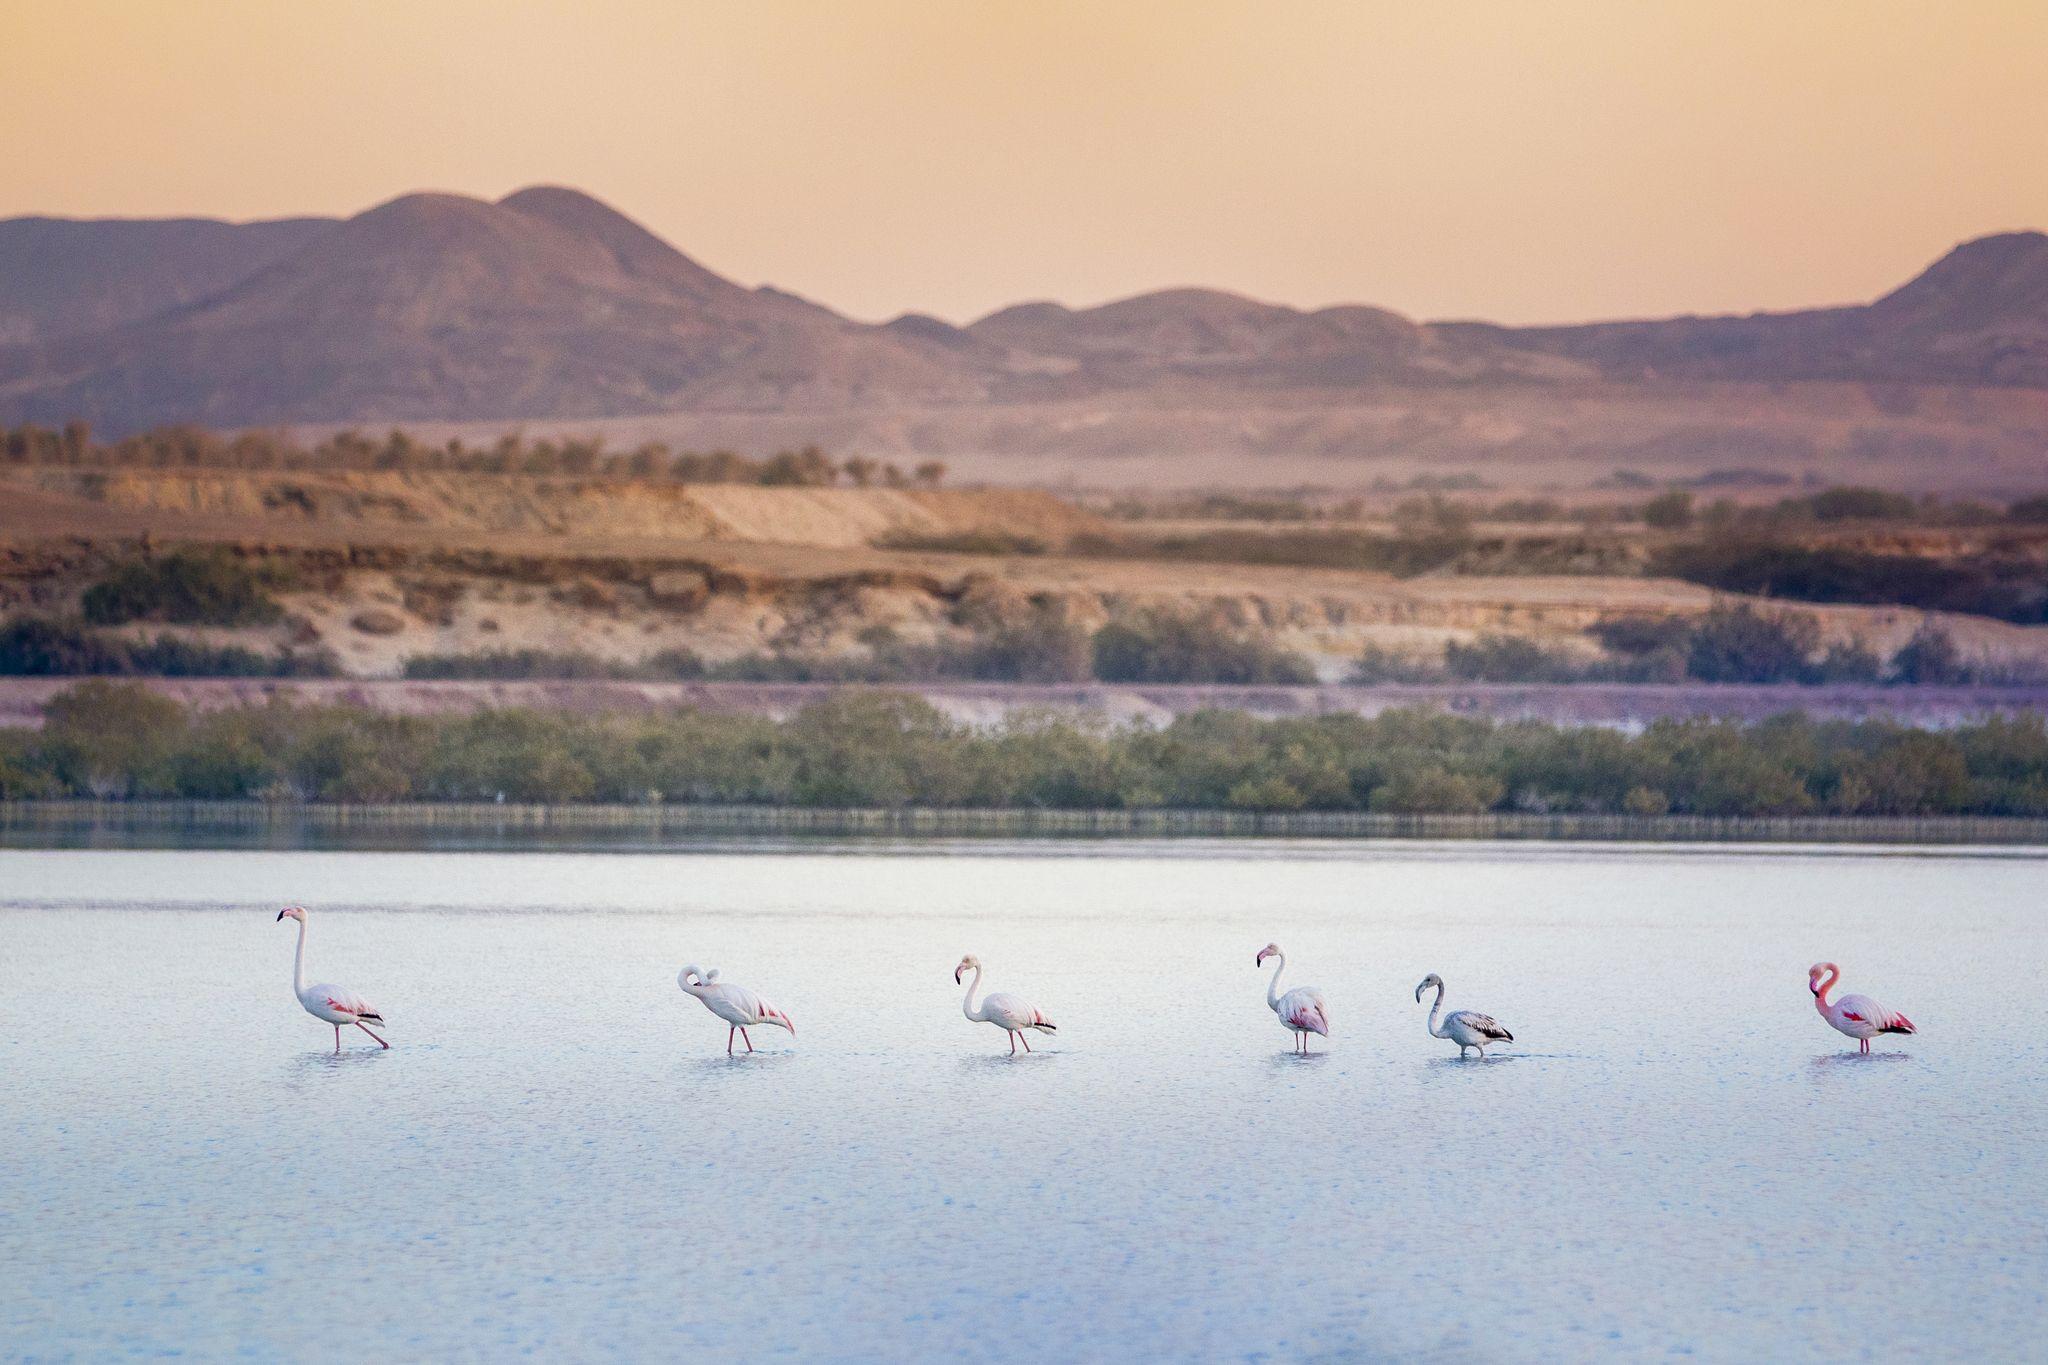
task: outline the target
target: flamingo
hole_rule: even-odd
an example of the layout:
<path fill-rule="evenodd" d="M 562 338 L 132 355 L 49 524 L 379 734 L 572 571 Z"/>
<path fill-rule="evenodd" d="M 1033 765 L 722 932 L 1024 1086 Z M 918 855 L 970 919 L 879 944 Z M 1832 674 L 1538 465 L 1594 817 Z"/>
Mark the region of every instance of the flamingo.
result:
<path fill-rule="evenodd" d="M 1026 1053 L 1033 1051 L 1021 1032 L 1028 1027 L 1049 1034 L 1056 1034 L 1056 1026 L 1033 1006 L 1014 994 L 996 993 L 985 996 L 978 1011 L 973 998 L 981 983 L 983 967 L 976 955 L 964 955 L 954 973 L 956 985 L 961 984 L 963 973 L 972 967 L 974 975 L 963 1000 L 963 1013 L 969 1021 L 992 1023 L 1004 1028 L 1010 1037 L 1010 1055 L 1014 1057 L 1018 1042 L 1022 1040 Z"/>
<path fill-rule="evenodd" d="M 786 1014 L 749 988 L 718 981 L 718 968 L 705 973 L 692 963 L 684 967 L 677 978 L 680 988 L 697 998 L 712 1013 L 729 1024 L 728 1055 L 732 1055 L 734 1032 L 744 1039 L 748 1053 L 754 1052 L 746 1028 L 765 1024 L 783 1027 L 794 1037 L 794 1025 Z"/>
<path fill-rule="evenodd" d="M 1472 1011 L 1455 1011 L 1444 1017 L 1440 1027 L 1437 1022 L 1437 1015 L 1442 1006 L 1446 986 L 1440 976 L 1432 972 L 1419 983 L 1415 993 L 1416 1002 L 1420 1003 L 1424 991 L 1431 986 L 1436 987 L 1437 997 L 1432 1007 L 1427 1028 L 1431 1036 L 1457 1042 L 1460 1046 L 1460 1059 L 1464 1058 L 1468 1049 L 1476 1048 L 1483 1061 L 1485 1045 L 1491 1042 L 1513 1042 L 1513 1035 L 1490 1016 Z"/>
<path fill-rule="evenodd" d="M 1328 1037 L 1329 1027 L 1326 1003 L 1319 989 L 1312 987 L 1296 987 L 1283 995 L 1278 992 L 1278 983 L 1285 965 L 1284 953 L 1276 944 L 1270 943 L 1255 957 L 1255 966 L 1260 966 L 1270 956 L 1277 959 L 1266 1002 L 1273 1009 L 1282 1025 L 1294 1033 L 1297 1051 L 1302 1055 L 1308 1054 L 1308 1035 L 1312 1033 Z"/>
<path fill-rule="evenodd" d="M 1809 973 L 1809 988 L 1820 1016 L 1834 1029 L 1860 1041 L 1860 1053 L 1870 1053 L 1870 1039 L 1881 1034 L 1915 1034 L 1916 1028 L 1906 1016 L 1886 1009 L 1867 996 L 1852 994 L 1830 1003 L 1827 996 L 1840 979 L 1840 968 L 1829 961 L 1811 966 Z"/>
<path fill-rule="evenodd" d="M 367 1026 L 365 1020 L 383 1026 L 385 1022 L 380 1012 L 361 997 L 339 986 L 324 983 L 304 984 L 303 962 L 307 933 L 307 910 L 302 906 L 289 906 L 278 913 L 276 923 L 288 918 L 296 920 L 299 926 L 293 974 L 293 991 L 304 1009 L 318 1019 L 334 1026 L 336 1055 L 341 1051 L 340 1027 L 344 1024 L 353 1024 L 375 1040 L 381 1048 L 388 1049 L 390 1045 Z"/>

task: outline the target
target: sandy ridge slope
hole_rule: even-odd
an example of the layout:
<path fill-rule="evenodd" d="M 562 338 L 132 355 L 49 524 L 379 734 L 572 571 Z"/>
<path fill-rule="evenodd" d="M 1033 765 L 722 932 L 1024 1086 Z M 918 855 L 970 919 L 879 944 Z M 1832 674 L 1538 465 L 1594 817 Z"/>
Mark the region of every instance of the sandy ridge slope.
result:
<path fill-rule="evenodd" d="M 0 476 L 0 494 L 21 487 L 77 504 L 77 513 L 89 517 L 93 508 L 211 519 L 323 527 L 430 526 L 450 532 L 495 532 L 773 543 L 851 548 L 895 533 L 939 535 L 993 529 L 1055 540 L 1098 526 L 1096 519 L 1045 493 L 1028 490 L 954 490 L 757 487 L 749 485 L 685 485 L 656 481 L 391 472 L 203 472 L 37 468 Z"/>
<path fill-rule="evenodd" d="M 1312 659 L 1325 680 L 1339 680 L 1365 644 L 1419 657 L 1436 656 L 1447 642 L 1498 630 L 1584 651 L 1586 627 L 1617 612 L 1696 615 L 1716 600 L 1704 588 L 1660 579 L 1451 577 L 1399 580 L 1377 574 L 1267 567 L 1092 560 L 1053 555 L 1000 557 L 727 541 L 448 531 L 416 526 L 250 525 L 106 508 L 88 525 L 62 500 L 34 494 L 27 502 L 0 498 L 0 611 L 77 612 L 80 594 L 146 537 L 160 547 L 188 540 L 226 543 L 237 553 L 291 563 L 302 586 L 282 596 L 296 626 L 239 631 L 187 627 L 178 633 L 260 648 L 319 642 L 333 648 L 351 677 L 392 677 L 416 654 L 528 648 L 582 651 L 628 663 L 667 649 L 687 649 L 713 662 L 760 651 L 845 656 L 883 629 L 903 641 L 962 640 L 993 621 L 1022 621 L 1045 609 L 1090 630 L 1119 613 L 1153 608 L 1197 613 L 1262 633 Z M 1973 659 L 2032 666 L 2048 660 L 2048 630 L 1970 617 L 1939 617 Z M 1828 605 L 1813 609 L 1828 641 L 1860 638 L 1882 651 L 1896 650 L 1929 617 L 1913 609 Z"/>

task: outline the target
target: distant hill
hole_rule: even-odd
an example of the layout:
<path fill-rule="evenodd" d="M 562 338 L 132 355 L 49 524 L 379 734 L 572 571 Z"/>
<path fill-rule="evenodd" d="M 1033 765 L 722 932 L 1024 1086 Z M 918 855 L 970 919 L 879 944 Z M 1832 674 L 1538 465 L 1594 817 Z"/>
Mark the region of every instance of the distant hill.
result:
<path fill-rule="evenodd" d="M 1447 333 L 1380 308 L 1341 306 L 1307 312 L 1213 290 L 1177 288 L 1078 311 L 1048 302 L 1019 305 L 998 312 L 967 327 L 967 335 L 1005 348 L 1012 372 L 1060 377 L 1092 389 L 1141 387 L 1167 379 L 1274 386 L 1314 387 L 1393 382 L 1564 377 L 1584 369 L 1501 345 L 1491 337 Z"/>
<path fill-rule="evenodd" d="M 1932 469 L 1955 455 L 2023 473 L 2048 436 L 2048 235 L 2022 231 L 1972 240 L 1875 303 L 1786 313 L 1515 328 L 1479 322 L 1424 323 L 1367 305 L 1298 310 L 1210 289 L 1174 289 L 1080 310 L 1045 301 L 1009 307 L 964 327 L 915 313 L 870 326 L 785 292 L 730 282 L 587 194 L 536 186 L 494 203 L 448 194 L 408 194 L 344 221 L 0 222 L 0 421 L 88 419 L 106 434 L 177 420 L 215 425 L 669 421 L 662 435 L 754 445 L 792 439 L 953 458 L 1011 453 L 1084 462 L 1122 457 L 1408 458 L 1428 465 L 1512 458 L 1533 466 L 1612 461 L 1658 468 L 1800 467 L 1871 460 Z M 1953 395 L 1987 390 L 2044 396 L 1983 405 Z"/>
<path fill-rule="evenodd" d="M 1904 286 L 1868 305 L 1782 313 L 1515 329 L 1470 324 L 1444 328 L 1459 337 L 1536 350 L 1593 364 L 1612 379 L 1683 378 L 1753 381 L 1822 380 L 2048 387 L 2048 233 L 2019 232 L 1988 236 L 1960 245 Z"/>
<path fill-rule="evenodd" d="M 200 219 L 148 220 L 74 220 L 41 216 L 0 221 L 0 346 L 96 332 L 145 318 L 216 294 L 301 247 L 335 224 L 333 219 L 307 218 L 236 224 Z"/>
<path fill-rule="evenodd" d="M 209 297 L 142 320 L 0 352 L 0 412 L 49 421 L 74 413 L 115 430 L 172 419 L 226 425 L 403 418 L 481 419 L 598 416 L 694 407 L 798 408 L 858 403 L 875 394 L 940 399 L 980 396 L 924 343 L 855 324 L 784 293 L 748 290 L 716 275 L 587 195 L 536 187 L 494 203 L 441 193 L 403 196 L 329 228 Z"/>

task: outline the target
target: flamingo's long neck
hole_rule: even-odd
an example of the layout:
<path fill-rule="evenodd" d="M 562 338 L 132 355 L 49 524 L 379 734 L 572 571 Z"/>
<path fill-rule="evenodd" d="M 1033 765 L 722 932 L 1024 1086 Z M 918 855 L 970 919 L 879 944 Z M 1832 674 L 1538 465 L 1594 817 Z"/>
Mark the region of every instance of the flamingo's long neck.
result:
<path fill-rule="evenodd" d="M 1436 987 L 1436 997 L 1432 1005 L 1431 1011 L 1428 1022 L 1428 1030 L 1432 1037 L 1444 1038 L 1448 1036 L 1446 1032 L 1441 1029 L 1438 1023 L 1438 1016 L 1441 1009 L 1445 994 L 1445 985 L 1440 981 Z"/>
<path fill-rule="evenodd" d="M 1825 1017 L 1831 1008 L 1828 997 L 1838 982 L 1840 973 L 1838 968 L 1830 966 L 1824 973 L 1814 992 L 1817 1008 Z"/>
<path fill-rule="evenodd" d="M 304 984 L 303 961 L 307 934 L 307 924 L 305 918 L 298 918 L 299 926 L 293 973 L 293 988 L 295 995 L 304 995 Z"/>
<path fill-rule="evenodd" d="M 976 1011 L 974 998 L 982 979 L 982 969 L 978 964 L 974 969 L 973 979 L 968 984 L 966 995 L 963 1000 L 963 1013 L 968 1020 L 979 1022 L 985 1019 L 985 1015 Z"/>
<path fill-rule="evenodd" d="M 1285 965 L 1284 953 L 1275 953 L 1276 965 L 1269 985 L 1268 1000 L 1269 1007 L 1278 1010 L 1280 995 L 1278 984 Z"/>

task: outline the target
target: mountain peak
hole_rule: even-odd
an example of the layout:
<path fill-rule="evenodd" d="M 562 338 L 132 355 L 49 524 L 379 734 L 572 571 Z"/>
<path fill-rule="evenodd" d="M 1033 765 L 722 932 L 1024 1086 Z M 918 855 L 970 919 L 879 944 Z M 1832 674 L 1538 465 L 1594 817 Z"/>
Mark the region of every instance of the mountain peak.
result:
<path fill-rule="evenodd" d="M 436 252 L 504 235 L 499 209 L 486 201 L 452 193 L 427 191 L 405 194 L 386 201 L 342 221 L 335 243 L 349 249 L 377 251 L 407 246 Z"/>
<path fill-rule="evenodd" d="M 577 232 L 607 237 L 631 235 L 659 241 L 627 216 L 591 195 L 573 188 L 549 185 L 537 185 L 520 189 L 498 200 L 495 207 L 540 219 Z"/>
<path fill-rule="evenodd" d="M 110 333 L 70 342 L 64 375 L 25 397 L 6 388 L 21 369 L 0 373 L 0 419 L 52 412 L 86 416 L 106 427 L 147 424 L 164 411 L 223 426 L 301 416 L 320 421 L 606 416 L 712 406 L 869 401 L 876 392 L 921 399 L 978 394 L 974 376 L 893 334 L 853 325 L 822 307 L 747 289 L 706 270 L 610 207 L 573 189 L 537 185 L 496 201 L 432 191 L 401 195 L 320 232 L 231 286 Z M 42 371 L 48 352 L 6 341 L 36 341 L 37 315 L 15 323 L 0 311 L 0 322 L 21 335 L 0 338 L 0 362 Z"/>
<path fill-rule="evenodd" d="M 689 258 L 631 218 L 585 192 L 564 186 L 536 185 L 520 189 L 500 199 L 495 207 L 545 222 L 606 248 L 628 273 L 687 277 L 696 291 L 731 290 L 740 288 Z"/>
<path fill-rule="evenodd" d="M 1955 247 L 1945 259 L 1961 256 L 1989 259 L 2007 259 L 2017 256 L 2034 257 L 2048 248 L 2048 232 L 2034 229 L 2023 229 L 1990 234 L 1969 239 Z"/>
<path fill-rule="evenodd" d="M 2037 318 L 2048 311 L 2048 233 L 2029 230 L 1993 234 L 1962 242 L 1905 285 L 1878 300 L 1873 307 L 1888 314 L 1916 314 L 1973 315 L 1980 319 L 2026 314 Z"/>
<path fill-rule="evenodd" d="M 611 213 L 617 213 L 594 196 L 573 187 L 548 184 L 535 184 L 518 189 L 500 198 L 497 202 L 499 206 L 524 211 L 542 210 L 551 205 L 572 206 L 582 209 L 593 209 Z"/>
<path fill-rule="evenodd" d="M 395 220 L 414 222 L 471 220 L 488 219 L 494 207 L 485 200 L 450 192 L 436 191 L 414 191 L 392 198 L 354 215 L 352 221 Z"/>

